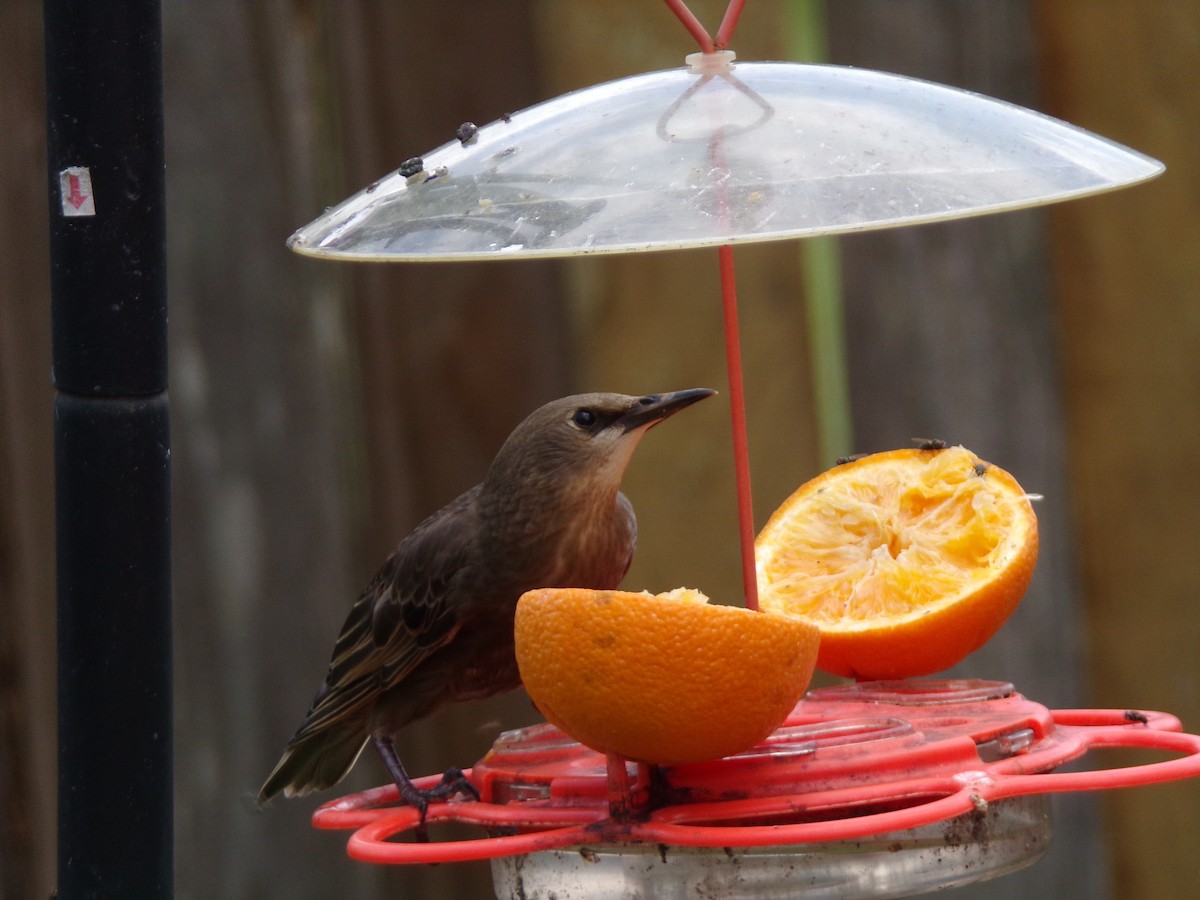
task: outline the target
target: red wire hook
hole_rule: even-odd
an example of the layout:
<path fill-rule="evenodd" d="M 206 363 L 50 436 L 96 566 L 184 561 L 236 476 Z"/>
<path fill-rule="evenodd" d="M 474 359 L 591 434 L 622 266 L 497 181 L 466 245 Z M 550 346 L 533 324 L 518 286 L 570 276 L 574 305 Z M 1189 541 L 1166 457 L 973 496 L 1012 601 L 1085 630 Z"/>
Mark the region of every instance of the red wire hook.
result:
<path fill-rule="evenodd" d="M 746 0 L 730 0 L 715 40 L 707 31 L 687 6 L 684 0 L 665 0 L 666 4 L 695 39 L 703 52 L 708 53 L 727 48 L 745 4 Z"/>
<path fill-rule="evenodd" d="M 730 390 L 730 403 L 743 584 L 746 608 L 758 609 L 758 596 L 754 548 L 754 523 L 742 369 L 732 248 L 723 245 L 719 250 L 728 378 Z M 715 41 L 682 0 L 664 0 L 697 41 L 703 53 L 712 53 L 727 47 L 745 4 L 745 0 L 730 0 Z"/>

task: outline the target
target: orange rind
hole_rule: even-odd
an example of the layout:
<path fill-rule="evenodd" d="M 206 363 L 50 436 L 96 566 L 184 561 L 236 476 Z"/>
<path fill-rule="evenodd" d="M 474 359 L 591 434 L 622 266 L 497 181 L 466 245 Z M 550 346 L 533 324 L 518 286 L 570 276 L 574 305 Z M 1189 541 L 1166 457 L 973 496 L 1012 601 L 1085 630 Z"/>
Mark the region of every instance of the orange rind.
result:
<path fill-rule="evenodd" d="M 648 763 L 681 764 L 720 758 L 746 750 L 764 740 L 781 724 L 807 689 L 816 658 L 820 630 L 802 620 L 734 607 L 708 604 L 705 595 L 684 588 L 664 595 L 607 590 L 539 589 L 522 595 L 517 607 L 515 626 L 516 656 L 525 688 L 547 720 L 592 749 Z"/>

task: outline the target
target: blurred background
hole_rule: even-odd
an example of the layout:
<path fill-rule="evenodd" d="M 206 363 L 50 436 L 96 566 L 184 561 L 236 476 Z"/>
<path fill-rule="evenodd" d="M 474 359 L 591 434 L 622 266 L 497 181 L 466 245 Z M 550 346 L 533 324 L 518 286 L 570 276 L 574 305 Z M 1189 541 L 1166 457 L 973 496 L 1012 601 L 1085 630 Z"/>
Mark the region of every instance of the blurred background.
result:
<path fill-rule="evenodd" d="M 290 232 L 386 171 L 451 139 L 460 121 L 484 123 L 572 88 L 678 64 L 695 45 L 657 0 L 485 0 L 165 2 L 164 15 L 174 496 L 177 891 L 179 898 L 490 897 L 487 865 L 378 869 L 346 859 L 343 836 L 311 830 L 312 798 L 256 810 L 252 798 L 316 690 L 346 608 L 409 527 L 479 479 L 507 431 L 535 405 L 578 389 L 647 392 L 725 384 L 715 251 L 558 261 L 362 267 L 300 258 L 283 247 Z M 1047 209 L 831 240 L 749 246 L 736 251 L 757 522 L 799 485 L 845 453 L 909 446 L 915 436 L 961 442 L 1041 494 L 1042 554 L 1031 591 L 1010 623 L 955 673 L 1004 680 L 1045 705 L 1165 709 L 1200 731 L 1200 617 L 1195 614 L 1200 518 L 1200 92 L 1200 6 L 1190 0 L 1097 4 L 1088 0 L 757 0 L 748 4 L 733 44 L 741 59 L 819 60 L 882 69 L 967 88 L 1050 113 L 1164 160 L 1168 173 L 1145 186 Z M 41 4 L 29 0 L 0 1 L 0 638 L 0 898 L 46 897 L 53 885 L 55 772 L 53 489 Z M 957 892 L 965 896 L 1179 897 L 1190 894 L 1200 874 L 1200 786 L 1196 782 L 1055 800 L 1055 841 L 1046 859 L 1017 875 Z M 624 484 L 640 515 L 641 546 L 626 585 L 659 591 L 685 584 L 741 602 L 726 391 L 644 442 Z M 414 773 L 478 760 L 500 730 L 538 719 L 526 696 L 458 707 L 410 730 L 397 749 Z M 383 781 L 382 768 L 367 753 L 343 792 Z M 692 0 L 696 15 L 715 31 L 726 0 Z"/>

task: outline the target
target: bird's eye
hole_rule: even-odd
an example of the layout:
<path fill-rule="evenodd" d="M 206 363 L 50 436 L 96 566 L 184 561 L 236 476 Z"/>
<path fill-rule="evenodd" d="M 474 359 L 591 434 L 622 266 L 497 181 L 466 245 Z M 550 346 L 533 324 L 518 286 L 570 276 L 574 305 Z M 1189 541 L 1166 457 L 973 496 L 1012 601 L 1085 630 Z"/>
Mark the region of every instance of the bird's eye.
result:
<path fill-rule="evenodd" d="M 597 424 L 598 418 L 595 412 L 586 408 L 582 408 L 575 411 L 572 417 L 572 422 L 579 427 L 585 429 L 591 429 Z"/>

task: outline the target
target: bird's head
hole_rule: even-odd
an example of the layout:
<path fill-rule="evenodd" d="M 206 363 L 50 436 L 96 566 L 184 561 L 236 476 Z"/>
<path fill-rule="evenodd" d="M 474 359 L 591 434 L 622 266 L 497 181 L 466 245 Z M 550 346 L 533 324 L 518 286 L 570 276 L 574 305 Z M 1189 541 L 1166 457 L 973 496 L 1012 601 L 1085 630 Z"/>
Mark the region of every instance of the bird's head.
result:
<path fill-rule="evenodd" d="M 518 483 L 536 489 L 550 491 L 584 489 L 616 490 L 635 447 L 647 430 L 683 408 L 715 393 L 708 389 L 689 389 L 670 393 L 635 396 L 613 393 L 592 393 L 576 395 L 553 401 L 534 411 L 509 436 L 492 464 L 485 484 Z"/>

